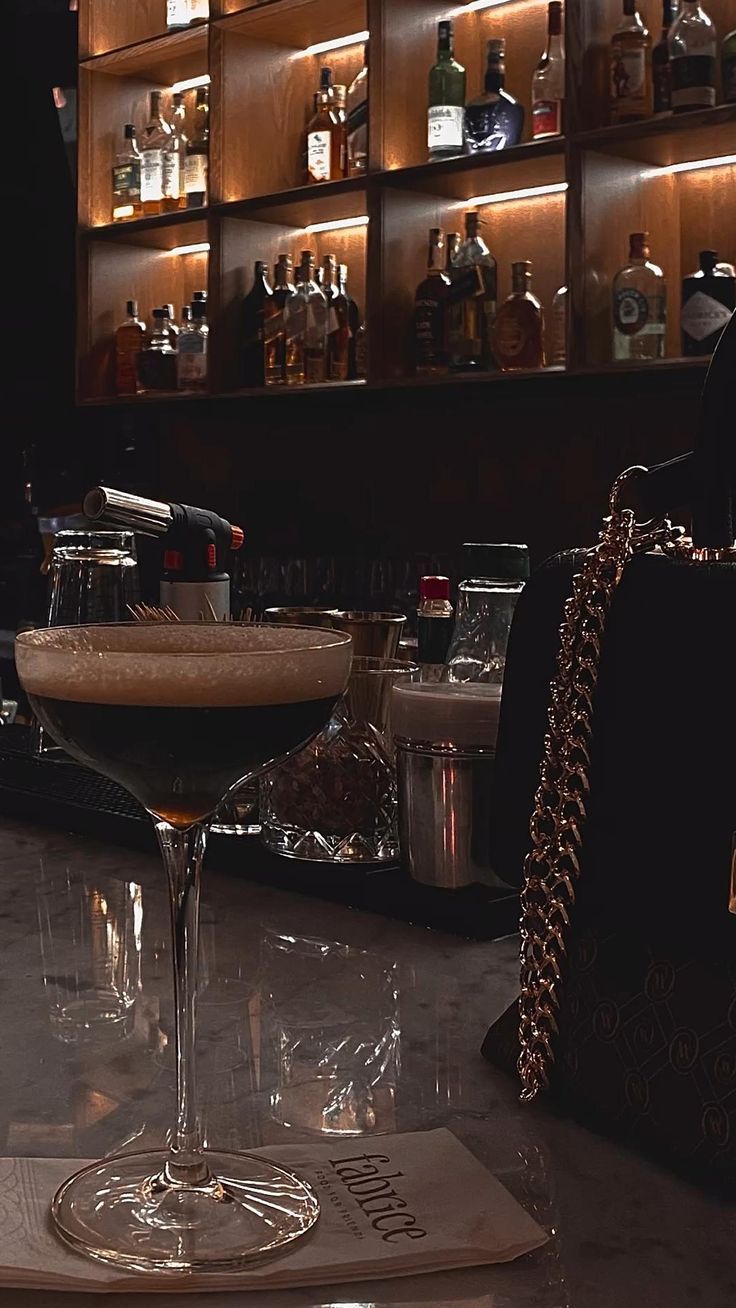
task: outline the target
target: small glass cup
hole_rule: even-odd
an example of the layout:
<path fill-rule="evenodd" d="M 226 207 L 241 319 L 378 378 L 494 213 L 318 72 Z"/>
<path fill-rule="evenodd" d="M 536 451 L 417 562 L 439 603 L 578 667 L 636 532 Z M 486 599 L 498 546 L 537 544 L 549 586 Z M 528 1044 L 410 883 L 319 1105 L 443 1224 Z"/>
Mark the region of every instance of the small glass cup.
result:
<path fill-rule="evenodd" d="M 398 859 L 397 800 L 395 761 L 389 718 L 392 686 L 399 681 L 414 681 L 420 672 L 416 665 L 394 659 L 353 657 L 349 686 L 325 730 L 308 746 L 262 779 L 260 785 L 261 839 L 270 851 L 301 859 L 345 863 L 380 863 Z"/>
<path fill-rule="evenodd" d="M 37 907 L 42 971 L 52 1033 L 65 1044 L 113 1043 L 128 1037 L 133 1030 L 136 1000 L 140 986 L 142 890 L 138 884 L 107 877 L 75 879 L 69 868 L 42 877 L 37 887 Z"/>

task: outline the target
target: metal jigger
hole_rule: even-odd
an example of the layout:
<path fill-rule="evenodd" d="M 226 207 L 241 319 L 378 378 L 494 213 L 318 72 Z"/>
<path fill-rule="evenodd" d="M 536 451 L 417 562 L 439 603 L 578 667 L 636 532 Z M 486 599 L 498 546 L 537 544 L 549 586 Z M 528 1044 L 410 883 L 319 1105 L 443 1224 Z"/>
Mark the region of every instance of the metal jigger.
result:
<path fill-rule="evenodd" d="M 396 657 L 400 639 L 406 619 L 405 615 L 399 613 L 360 611 L 337 611 L 332 617 L 332 627 L 350 635 L 353 641 L 353 655 L 376 659 L 391 660 Z"/>

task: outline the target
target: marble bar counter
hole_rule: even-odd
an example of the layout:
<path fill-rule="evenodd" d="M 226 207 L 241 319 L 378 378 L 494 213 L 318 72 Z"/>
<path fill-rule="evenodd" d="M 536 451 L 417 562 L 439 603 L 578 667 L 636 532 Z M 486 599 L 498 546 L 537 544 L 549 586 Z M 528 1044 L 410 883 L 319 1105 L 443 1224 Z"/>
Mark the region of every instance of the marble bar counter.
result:
<path fill-rule="evenodd" d="M 736 1302 L 736 1210 L 664 1170 L 564 1119 L 548 1107 L 521 1107 L 513 1084 L 483 1061 L 478 1050 L 488 1025 L 516 995 L 517 942 L 474 943 L 205 870 L 200 961 L 200 1090 L 207 1143 L 244 1149 L 335 1132 L 355 1134 L 449 1127 L 553 1234 L 546 1248 L 506 1266 L 309 1290 L 203 1295 L 72 1295 L 0 1290 L 1 1308 L 133 1308 L 137 1304 L 224 1308 L 394 1308 L 623 1308 L 723 1308 Z M 167 907 L 162 869 L 153 857 L 3 819 L 0 829 L 0 1048 L 2 1052 L 1 1155 L 90 1157 L 162 1143 L 173 1112 L 172 1012 Z M 86 980 L 72 953 L 96 947 L 85 935 L 85 914 L 93 935 L 117 904 L 113 967 L 119 969 L 127 1005 L 83 1042 L 75 1025 L 74 990 Z M 327 1085 L 317 1066 L 332 1069 Z"/>

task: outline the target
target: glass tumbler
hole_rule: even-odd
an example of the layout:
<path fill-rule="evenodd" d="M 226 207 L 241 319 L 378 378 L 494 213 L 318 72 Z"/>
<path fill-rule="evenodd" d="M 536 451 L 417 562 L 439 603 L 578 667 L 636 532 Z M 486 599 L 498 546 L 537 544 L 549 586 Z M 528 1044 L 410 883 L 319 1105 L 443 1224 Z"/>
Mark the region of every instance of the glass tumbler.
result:
<path fill-rule="evenodd" d="M 396 771 L 390 726 L 391 688 L 398 682 L 417 680 L 420 671 L 416 665 L 397 660 L 355 656 L 346 693 L 337 706 L 327 727 L 312 743 L 260 780 L 261 840 L 273 852 L 301 859 L 349 864 L 379 863 L 398 859 Z"/>
<path fill-rule="evenodd" d="M 134 532 L 126 530 L 92 530 L 76 529 L 60 530 L 55 537 L 50 560 L 50 587 L 47 626 L 87 625 L 91 623 L 126 622 L 131 620 L 131 608 L 140 598 L 138 567 Z M 64 751 L 49 739 L 41 726 L 34 721 L 32 731 L 32 752 L 37 755 L 46 755 L 63 760 L 67 757 Z"/>

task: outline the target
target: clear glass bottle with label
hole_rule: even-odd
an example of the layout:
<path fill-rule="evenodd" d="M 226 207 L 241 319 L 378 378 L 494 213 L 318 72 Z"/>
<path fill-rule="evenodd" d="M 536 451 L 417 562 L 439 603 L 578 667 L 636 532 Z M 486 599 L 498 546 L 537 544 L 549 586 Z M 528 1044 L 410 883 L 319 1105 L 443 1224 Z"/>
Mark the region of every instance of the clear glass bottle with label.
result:
<path fill-rule="evenodd" d="M 652 73 L 654 108 L 654 113 L 658 114 L 671 112 L 671 73 L 669 57 L 668 33 L 677 15 L 678 5 L 677 0 L 662 0 L 662 19 L 660 39 L 654 47 L 652 53 Z"/>
<path fill-rule="evenodd" d="M 562 0 L 550 0 L 548 8 L 548 33 L 547 44 L 532 78 L 532 135 L 534 139 L 559 135 L 564 132 L 565 79 L 565 54 L 562 33 Z"/>
<path fill-rule="evenodd" d="M 512 262 L 512 293 L 499 308 L 493 332 L 493 351 L 498 366 L 504 371 L 515 371 L 541 368 L 545 366 L 544 341 L 544 316 L 541 303 L 531 290 L 532 265 L 530 261 Z"/>
<path fill-rule="evenodd" d="M 623 0 L 623 14 L 621 23 L 612 38 L 610 50 L 610 81 L 611 101 L 610 120 L 612 124 L 636 121 L 650 117 L 653 111 L 652 69 L 651 64 L 652 49 L 651 36 L 638 11 L 637 0 Z"/>
<path fill-rule="evenodd" d="M 697 0 L 682 0 L 681 8 L 668 34 L 668 42 L 670 59 L 672 108 L 675 114 L 715 106 L 716 98 L 717 37 L 715 25 Z"/>
<path fill-rule="evenodd" d="M 171 346 L 170 325 L 168 306 L 153 309 L 153 326 L 148 345 L 137 357 L 137 368 L 139 389 L 145 391 L 176 391 L 177 381 L 177 351 Z"/>
<path fill-rule="evenodd" d="M 466 73 L 464 67 L 454 59 L 453 23 L 450 19 L 438 23 L 437 55 L 435 64 L 429 69 L 428 86 L 428 156 L 430 160 L 445 158 L 462 153 L 464 148 L 464 110 L 466 95 Z"/>
<path fill-rule="evenodd" d="M 297 287 L 297 297 L 302 300 L 304 307 L 304 379 L 306 383 L 316 383 L 325 382 L 327 375 L 327 329 L 328 311 L 327 302 L 321 288 L 315 278 L 315 259 L 313 253 L 308 250 L 302 252 L 299 283 Z"/>
<path fill-rule="evenodd" d="M 346 156 L 347 130 L 343 105 L 341 113 L 336 100 L 336 90 L 332 82 L 332 69 L 323 67 L 320 74 L 320 87 L 314 98 L 314 113 L 306 129 L 306 179 L 308 183 L 331 181 L 343 176 Z"/>
<path fill-rule="evenodd" d="M 201 301 L 194 301 L 191 306 L 192 320 L 187 330 L 180 331 L 176 358 L 177 362 L 177 385 L 179 390 L 192 391 L 205 391 L 207 386 L 208 358 L 208 334 L 209 330 L 206 317 L 206 304 Z"/>
<path fill-rule="evenodd" d="M 130 220 L 141 217 L 143 212 L 141 198 L 141 157 L 137 144 L 134 124 L 124 125 L 122 146 L 116 154 L 112 169 L 112 220 L 116 222 Z"/>
<path fill-rule="evenodd" d="M 736 279 L 729 265 L 719 264 L 717 252 L 711 250 L 704 250 L 699 253 L 699 270 L 683 279 L 681 316 L 682 354 L 687 357 L 706 356 L 712 353 L 725 326 L 730 320 L 736 304 Z"/>
<path fill-rule="evenodd" d="M 144 216 L 154 216 L 164 211 L 164 196 L 165 156 L 171 152 L 172 138 L 171 128 L 163 116 L 162 108 L 163 92 L 155 90 L 150 93 L 150 117 L 141 135 L 141 198 Z M 170 167 L 166 179 L 171 180 Z"/>
<path fill-rule="evenodd" d="M 451 259 L 448 327 L 450 366 L 453 371 L 482 371 L 492 367 L 491 336 L 497 308 L 497 264 L 480 232 L 480 217 L 477 211 L 469 211 L 465 218 L 465 237 Z"/>
<path fill-rule="evenodd" d="M 197 88 L 194 115 L 194 131 L 186 146 L 186 156 L 184 162 L 184 188 L 187 208 L 194 208 L 206 205 L 208 201 L 209 114 L 209 87 Z"/>
<path fill-rule="evenodd" d="M 163 204 L 164 212 L 174 212 L 187 207 L 187 201 L 184 186 L 184 166 L 187 144 L 187 137 L 185 131 L 186 110 L 183 92 L 174 92 L 171 101 L 171 113 L 169 124 L 171 131 L 168 145 L 164 147 L 163 164 Z"/>
<path fill-rule="evenodd" d="M 648 232 L 636 232 L 629 236 L 629 260 L 617 273 L 612 283 L 613 355 L 615 360 L 635 360 L 650 361 L 664 357 L 666 333 L 666 285 L 662 269 L 650 261 L 649 254 Z"/>

